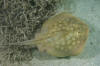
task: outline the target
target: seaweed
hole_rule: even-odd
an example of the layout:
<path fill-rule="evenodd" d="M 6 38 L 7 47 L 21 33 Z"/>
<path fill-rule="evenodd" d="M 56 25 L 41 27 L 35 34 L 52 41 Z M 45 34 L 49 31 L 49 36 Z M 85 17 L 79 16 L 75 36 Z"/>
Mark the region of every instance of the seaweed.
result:
<path fill-rule="evenodd" d="M 61 0 L 0 0 L 0 61 L 3 62 L 7 61 L 8 63 L 8 61 L 12 63 L 17 62 L 28 61 L 32 60 L 32 59 L 34 55 L 32 54 L 34 51 L 34 47 L 29 46 L 25 46 L 13 45 L 16 44 L 16 42 L 22 42 L 27 40 L 34 39 L 34 34 L 35 36 L 36 32 L 40 30 L 42 25 L 44 22 L 46 20 L 53 15 L 56 14 L 57 6 L 59 5 L 60 1 Z M 11 45 L 9 44 L 13 43 L 15 44 Z M 6 46 L 3 46 L 4 45 Z"/>

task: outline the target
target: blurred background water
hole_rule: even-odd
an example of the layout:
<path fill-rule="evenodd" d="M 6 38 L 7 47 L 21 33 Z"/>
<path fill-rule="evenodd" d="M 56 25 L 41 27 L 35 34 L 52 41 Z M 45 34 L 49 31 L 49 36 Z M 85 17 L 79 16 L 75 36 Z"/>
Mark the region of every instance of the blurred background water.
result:
<path fill-rule="evenodd" d="M 86 45 L 83 52 L 80 55 L 71 57 L 69 58 L 62 58 L 60 59 L 46 55 L 45 53 L 40 53 L 36 51 L 34 54 L 35 54 L 35 56 L 32 61 L 31 61 L 29 65 L 25 64 L 25 66 L 100 66 L 100 0 L 63 0 L 60 7 L 58 8 L 57 13 L 65 11 L 66 12 L 70 13 L 75 16 L 79 18 L 85 22 L 87 24 L 88 24 L 90 30 L 89 35 L 89 37 L 86 43 Z"/>

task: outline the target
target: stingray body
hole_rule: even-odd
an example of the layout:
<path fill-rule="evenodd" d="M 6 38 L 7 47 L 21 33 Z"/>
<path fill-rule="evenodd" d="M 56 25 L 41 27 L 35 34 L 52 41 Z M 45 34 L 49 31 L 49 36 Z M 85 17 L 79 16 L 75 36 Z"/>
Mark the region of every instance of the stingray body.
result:
<path fill-rule="evenodd" d="M 38 39 L 39 40 L 37 46 L 38 47 L 40 51 L 46 51 L 48 54 L 59 57 L 69 56 L 78 55 L 82 50 L 83 49 L 88 36 L 88 30 L 89 32 L 88 26 L 81 21 L 77 18 L 71 15 L 64 12 L 62 13 L 61 13 L 53 17 L 52 17 L 49 19 L 44 23 L 40 33 L 37 33 L 36 35 L 36 39 Z"/>
<path fill-rule="evenodd" d="M 36 43 L 36 47 L 38 47 L 39 51 L 44 51 L 53 56 L 60 57 L 70 56 L 77 55 L 81 52 L 85 45 L 85 43 L 87 39 L 89 30 L 87 25 L 83 22 L 77 18 L 71 15 L 72 14 L 66 14 L 68 13 L 65 12 L 61 13 L 57 15 L 52 17 L 46 21 L 43 25 L 41 29 L 41 32 L 37 33 L 35 37 L 35 41 L 34 39 L 33 43 Z M 31 42 L 30 43 L 31 45 Z"/>

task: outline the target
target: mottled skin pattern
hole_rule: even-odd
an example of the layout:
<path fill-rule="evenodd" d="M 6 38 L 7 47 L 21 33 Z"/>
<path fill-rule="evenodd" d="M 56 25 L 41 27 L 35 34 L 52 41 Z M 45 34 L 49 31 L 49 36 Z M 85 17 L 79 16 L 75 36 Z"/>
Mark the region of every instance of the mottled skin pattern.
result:
<path fill-rule="evenodd" d="M 87 39 L 89 30 L 87 25 L 85 24 L 77 18 L 71 15 L 64 12 L 62 13 L 61 13 L 49 19 L 44 23 L 42 27 L 41 32 L 40 32 L 36 34 L 36 38 L 34 39 L 38 40 L 36 42 L 38 43 L 37 46 L 40 51 L 44 51 L 53 56 L 61 57 L 70 56 L 77 55 L 81 52 L 84 47 L 86 40 Z"/>

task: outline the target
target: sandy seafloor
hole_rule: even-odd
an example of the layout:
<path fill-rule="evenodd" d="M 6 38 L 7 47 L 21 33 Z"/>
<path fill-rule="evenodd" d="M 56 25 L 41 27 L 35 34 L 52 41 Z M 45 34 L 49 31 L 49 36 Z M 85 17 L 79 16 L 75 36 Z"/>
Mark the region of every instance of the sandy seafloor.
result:
<path fill-rule="evenodd" d="M 73 15 L 79 18 L 85 22 L 85 23 L 89 25 L 90 33 L 89 32 L 89 37 L 86 43 L 84 50 L 81 54 L 77 56 L 73 56 L 69 58 L 61 58 L 59 59 L 55 57 L 50 56 L 44 53 L 41 53 L 37 51 L 35 51 L 34 55 L 35 55 L 32 61 L 31 60 L 29 64 L 25 63 L 27 64 L 23 64 L 23 66 L 100 66 L 100 0 L 65 0 L 65 2 L 64 2 L 62 7 L 58 9 L 58 12 L 60 12 L 64 11 L 72 13 Z"/>

